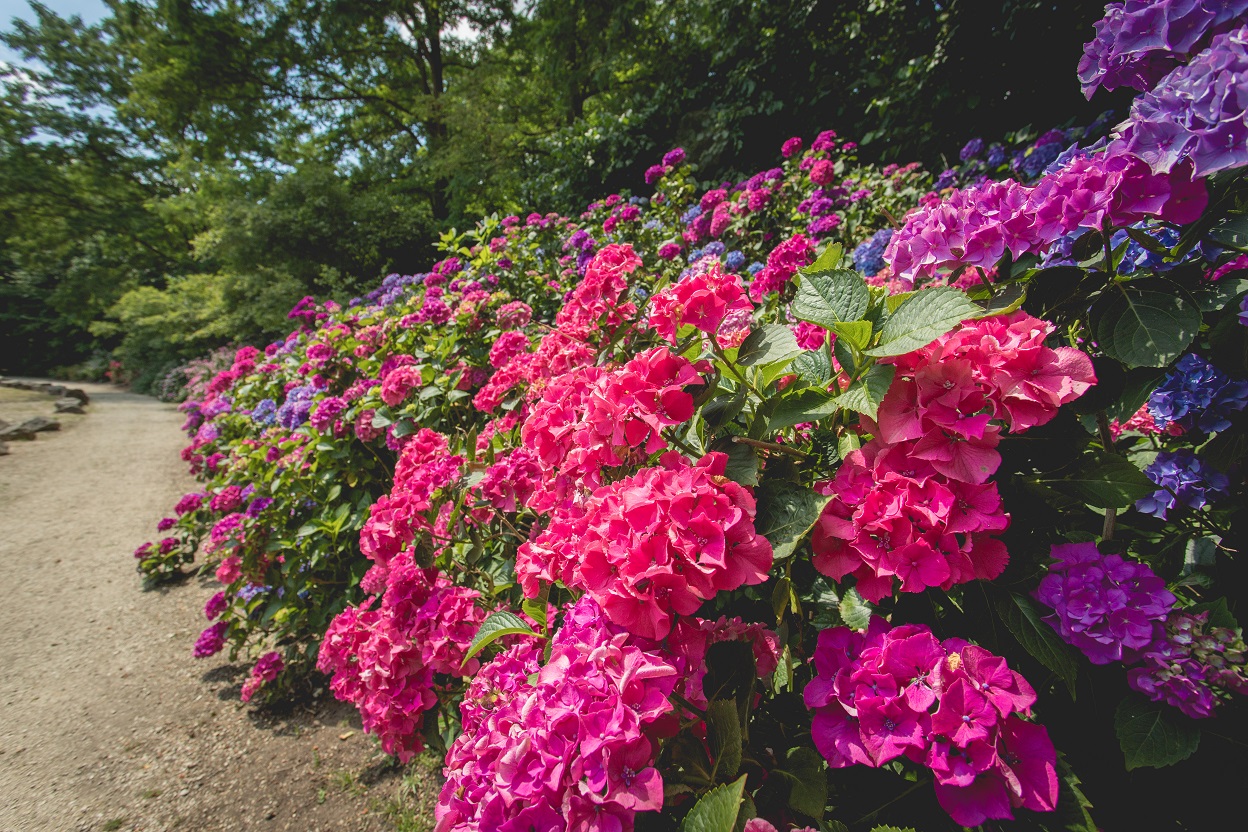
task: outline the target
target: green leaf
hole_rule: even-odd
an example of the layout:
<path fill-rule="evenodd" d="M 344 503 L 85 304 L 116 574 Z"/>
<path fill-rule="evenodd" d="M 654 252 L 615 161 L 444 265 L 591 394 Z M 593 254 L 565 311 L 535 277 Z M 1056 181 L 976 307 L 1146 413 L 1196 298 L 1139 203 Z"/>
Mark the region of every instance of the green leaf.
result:
<path fill-rule="evenodd" d="M 1060 783 L 1059 799 L 1055 814 L 1059 826 L 1055 827 L 1065 832 L 1098 832 L 1098 827 L 1090 813 L 1092 805 L 1081 789 L 1081 780 L 1059 753 L 1058 764 L 1058 772 Z"/>
<path fill-rule="evenodd" d="M 1100 464 L 1092 470 L 1049 482 L 1062 489 L 1072 491 L 1086 502 L 1098 508 L 1128 508 L 1138 500 L 1154 492 L 1157 487 L 1142 471 L 1126 459 L 1114 459 Z"/>
<path fill-rule="evenodd" d="M 838 269 L 843 256 L 843 247 L 840 242 L 829 245 L 822 251 L 813 264 L 799 271 L 803 274 Z"/>
<path fill-rule="evenodd" d="M 1222 597 L 1214 601 L 1194 605 L 1187 611 L 1194 614 L 1209 611 L 1208 625 L 1215 627 L 1223 627 L 1238 631 L 1239 627 L 1236 619 L 1229 609 L 1226 597 Z"/>
<path fill-rule="evenodd" d="M 1217 223 L 1208 233 L 1209 238 L 1220 245 L 1243 250 L 1248 247 L 1248 214 L 1236 213 L 1231 213 Z"/>
<path fill-rule="evenodd" d="M 893 380 L 895 373 L 895 366 L 887 364 L 875 364 L 856 380 L 841 394 L 836 398 L 835 403 L 842 408 L 860 413 L 874 419 L 878 413 L 878 409 Z"/>
<path fill-rule="evenodd" d="M 764 481 L 756 493 L 757 501 L 756 531 L 765 536 L 772 545 L 774 559 L 781 560 L 790 557 L 802 542 L 819 517 L 830 498 L 795 483 L 784 481 Z"/>
<path fill-rule="evenodd" d="M 1200 732 L 1193 722 L 1166 705 L 1130 695 L 1121 702 L 1115 714 L 1114 728 L 1125 757 L 1127 771 L 1143 767 L 1159 768 L 1175 764 L 1189 757 L 1196 751 L 1200 741 Z"/>
<path fill-rule="evenodd" d="M 881 329 L 879 346 L 866 352 L 876 358 L 901 355 L 925 346 L 964 320 L 982 316 L 984 311 L 970 301 L 963 292 L 953 287 L 938 287 L 917 292 L 904 300 L 884 323 Z"/>
<path fill-rule="evenodd" d="M 1105 306 L 1098 319 L 1095 330 L 1098 345 L 1106 354 L 1119 360 L 1128 367 L 1164 367 L 1177 358 L 1191 343 L 1199 331 L 1202 320 L 1200 309 L 1179 286 L 1168 281 L 1149 281 L 1150 286 L 1161 287 L 1161 290 L 1141 288 L 1135 285 L 1117 285 L 1118 294 Z"/>
<path fill-rule="evenodd" d="M 532 599 L 525 599 L 522 604 L 522 609 L 525 614 L 536 622 L 541 629 L 545 630 L 547 626 L 547 601 L 549 589 L 547 587 L 540 597 Z"/>
<path fill-rule="evenodd" d="M 804 352 L 796 358 L 790 367 L 806 385 L 817 387 L 826 387 L 832 377 L 832 370 L 831 363 L 827 354 L 823 349 Z"/>
<path fill-rule="evenodd" d="M 870 321 L 860 320 L 861 321 L 839 322 L 830 328 L 838 337 L 842 341 L 849 343 L 859 350 L 864 350 L 869 345 L 874 330 Z"/>
<path fill-rule="evenodd" d="M 1075 697 L 1075 686 L 1079 659 L 1072 648 L 1060 639 L 1056 632 L 1041 619 L 1041 613 L 1028 597 L 1012 593 L 998 597 L 997 602 L 998 611 L 1005 626 L 1029 654 L 1063 680 L 1073 700 Z"/>
<path fill-rule="evenodd" d="M 706 403 L 702 409 L 702 417 L 710 430 L 715 430 L 725 425 L 734 419 L 743 409 L 747 399 L 747 389 L 743 387 L 734 393 L 716 396 Z"/>
<path fill-rule="evenodd" d="M 850 270 L 835 270 L 803 273 L 797 294 L 791 305 L 792 312 L 799 319 L 831 329 L 839 322 L 856 322 L 866 314 L 870 300 L 870 293 L 864 280 L 857 272 Z"/>
<path fill-rule="evenodd" d="M 870 623 L 874 610 L 861 596 L 856 589 L 851 587 L 841 594 L 839 606 L 839 613 L 846 626 L 858 631 L 864 631 Z"/>
<path fill-rule="evenodd" d="M 827 777 L 822 756 L 812 748 L 800 747 L 788 750 L 785 771 L 792 777 L 789 799 L 789 805 L 795 810 L 817 820 L 822 820 L 827 802 Z"/>
<path fill-rule="evenodd" d="M 840 401 L 821 388 L 807 388 L 782 398 L 773 412 L 768 423 L 768 430 L 772 432 L 800 423 L 816 422 L 830 415 L 843 406 Z"/>
<path fill-rule="evenodd" d="M 746 776 L 743 775 L 734 782 L 718 786 L 707 793 L 698 801 L 686 816 L 682 825 L 683 832 L 732 832 L 742 800 Z"/>
<path fill-rule="evenodd" d="M 738 348 L 737 363 L 743 366 L 764 366 L 794 358 L 805 350 L 798 346 L 795 336 L 788 326 L 773 324 L 754 329 Z"/>
<path fill-rule="evenodd" d="M 707 710 L 708 737 L 712 754 L 715 759 L 715 772 L 717 777 L 728 778 L 736 776 L 740 767 L 742 758 L 742 732 L 736 699 L 717 699 L 709 703 Z"/>
<path fill-rule="evenodd" d="M 759 462 L 757 452 L 754 448 L 748 445 L 737 443 L 730 443 L 724 450 L 728 457 L 725 474 L 729 479 L 742 485 L 752 487 L 758 485 L 758 472 Z"/>
<path fill-rule="evenodd" d="M 1232 301 L 1248 291 L 1248 279 L 1235 279 L 1227 276 L 1216 282 L 1204 284 L 1199 290 L 1194 293 L 1194 297 L 1202 312 L 1209 312 L 1220 311 Z"/>
<path fill-rule="evenodd" d="M 503 636 L 517 634 L 536 635 L 528 623 L 514 613 L 504 610 L 499 610 L 492 614 L 481 624 L 468 649 L 461 664 L 465 664 L 485 647 Z"/>
<path fill-rule="evenodd" d="M 872 827 L 871 832 L 917 832 L 913 827 L 898 827 L 890 825 L 879 825 Z"/>

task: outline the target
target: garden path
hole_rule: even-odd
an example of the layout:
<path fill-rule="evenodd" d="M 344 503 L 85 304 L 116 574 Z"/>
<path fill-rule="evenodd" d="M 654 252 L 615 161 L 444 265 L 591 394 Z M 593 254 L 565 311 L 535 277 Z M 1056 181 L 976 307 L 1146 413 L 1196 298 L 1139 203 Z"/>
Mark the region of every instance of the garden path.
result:
<path fill-rule="evenodd" d="M 195 577 L 177 585 L 144 592 L 130 552 L 153 534 L 156 522 L 193 483 L 178 455 L 183 442 L 176 407 L 103 385 L 82 385 L 93 398 L 86 416 L 62 417 L 63 430 L 10 446 L 12 454 L 0 458 L 0 753 L 0 831 L 11 832 L 82 830 L 386 829 L 399 777 L 362 734 L 353 710 L 328 702 L 278 715 L 258 715 L 237 701 L 247 667 L 223 656 L 194 661 L 190 648 L 205 623 L 201 607 L 215 587 Z M 2 390 L 0 417 L 28 412 L 42 400 L 51 416 L 50 397 Z"/>

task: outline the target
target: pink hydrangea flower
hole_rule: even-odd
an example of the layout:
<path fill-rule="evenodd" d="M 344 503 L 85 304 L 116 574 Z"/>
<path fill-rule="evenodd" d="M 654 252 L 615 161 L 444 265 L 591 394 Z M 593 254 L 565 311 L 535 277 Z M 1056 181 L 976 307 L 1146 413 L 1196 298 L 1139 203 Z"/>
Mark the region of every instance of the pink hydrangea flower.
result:
<path fill-rule="evenodd" d="M 726 319 L 747 318 L 754 311 L 739 276 L 724 272 L 717 261 L 712 260 L 702 269 L 694 271 L 655 295 L 651 300 L 648 322 L 653 329 L 672 344 L 676 344 L 678 331 L 682 326 L 691 325 L 706 333 L 714 335 L 721 334 L 721 329 Z M 721 348 L 727 345 L 721 340 Z"/>

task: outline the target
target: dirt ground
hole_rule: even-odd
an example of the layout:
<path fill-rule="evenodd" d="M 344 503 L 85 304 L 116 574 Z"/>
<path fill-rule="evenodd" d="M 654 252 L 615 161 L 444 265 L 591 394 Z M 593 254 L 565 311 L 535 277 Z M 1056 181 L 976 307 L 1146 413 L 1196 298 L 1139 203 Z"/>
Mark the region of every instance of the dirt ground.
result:
<path fill-rule="evenodd" d="M 132 549 L 155 534 L 155 524 L 194 483 L 179 458 L 181 417 L 172 405 L 102 385 L 81 385 L 93 398 L 85 416 L 59 416 L 63 430 L 12 444 L 0 461 L 0 686 L 0 831 L 82 830 L 392 830 L 397 816 L 404 830 L 425 827 L 430 787 L 414 788 L 361 731 L 355 711 L 325 697 L 285 714 L 262 714 L 239 703 L 238 693 L 248 667 L 230 664 L 223 655 L 197 660 L 190 654 L 196 635 L 206 625 L 201 608 L 216 587 L 205 579 L 145 592 L 134 568 Z M 0 418 L 15 423 L 34 415 L 53 415 L 52 396 L 0 388 Z"/>

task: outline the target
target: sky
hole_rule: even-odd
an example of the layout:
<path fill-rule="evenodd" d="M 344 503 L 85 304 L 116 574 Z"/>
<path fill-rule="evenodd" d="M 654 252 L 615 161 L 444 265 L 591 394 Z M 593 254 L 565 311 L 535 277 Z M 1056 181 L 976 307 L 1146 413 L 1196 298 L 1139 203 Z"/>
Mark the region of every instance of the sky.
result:
<path fill-rule="evenodd" d="M 87 22 L 95 22 L 101 19 L 107 11 L 102 0 L 40 0 L 43 4 L 63 17 L 77 15 Z M 10 29 L 13 18 L 19 17 L 30 21 L 35 17 L 28 3 L 23 0 L 0 0 L 0 28 L 6 31 Z M 0 45 L 0 61 L 12 62 L 17 60 L 17 56 L 1 43 Z"/>

